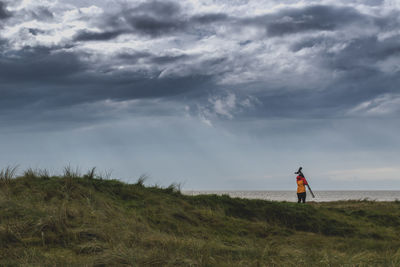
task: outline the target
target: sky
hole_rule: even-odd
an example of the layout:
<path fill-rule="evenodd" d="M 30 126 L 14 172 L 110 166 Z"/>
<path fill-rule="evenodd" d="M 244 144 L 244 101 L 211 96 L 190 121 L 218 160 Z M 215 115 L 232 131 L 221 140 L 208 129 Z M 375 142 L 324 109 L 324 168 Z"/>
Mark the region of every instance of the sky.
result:
<path fill-rule="evenodd" d="M 84 172 L 95 165 L 101 173 L 112 173 L 112 177 L 132 184 L 144 173 L 150 178 L 145 183 L 165 186 L 178 182 L 186 190 L 294 190 L 296 185 L 294 172 L 301 166 L 313 190 L 400 190 L 400 89 L 400 2 L 393 0 L 290 0 L 286 1 L 234 0 L 91 1 L 87 0 L 0 0 L 0 166 L 20 165 L 20 172 L 27 168 L 45 168 L 56 174 L 69 164 Z"/>

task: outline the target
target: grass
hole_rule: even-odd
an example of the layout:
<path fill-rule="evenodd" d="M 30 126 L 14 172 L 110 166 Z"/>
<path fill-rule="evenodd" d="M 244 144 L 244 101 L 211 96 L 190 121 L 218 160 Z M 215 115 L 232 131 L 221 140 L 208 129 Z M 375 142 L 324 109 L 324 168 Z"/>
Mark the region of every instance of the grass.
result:
<path fill-rule="evenodd" d="M 233 198 L 226 196 L 209 195 L 189 196 L 180 193 L 180 184 L 175 184 L 165 188 L 143 185 L 147 177 L 141 176 L 136 184 L 126 184 L 116 180 L 104 179 L 97 176 L 94 168 L 81 177 L 78 170 L 67 166 L 61 176 L 52 176 L 46 171 L 29 169 L 21 176 L 15 178 L 15 169 L 9 168 L 0 173 L 0 266 L 400 266 L 400 202 L 346 201 L 302 204 Z"/>

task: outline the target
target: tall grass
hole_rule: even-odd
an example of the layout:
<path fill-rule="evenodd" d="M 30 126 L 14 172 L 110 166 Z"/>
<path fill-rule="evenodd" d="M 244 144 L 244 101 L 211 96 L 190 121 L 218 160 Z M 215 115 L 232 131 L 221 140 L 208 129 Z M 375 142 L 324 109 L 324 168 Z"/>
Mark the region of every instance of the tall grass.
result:
<path fill-rule="evenodd" d="M 47 179 L 51 177 L 50 172 L 46 169 L 38 169 L 28 168 L 28 169 L 24 171 L 23 176 L 29 178 L 40 178 Z"/>
<path fill-rule="evenodd" d="M 63 177 L 66 178 L 75 179 L 81 177 L 80 170 L 78 167 L 74 168 L 69 165 L 67 166 L 65 166 L 63 170 Z"/>
<path fill-rule="evenodd" d="M 11 179 L 15 178 L 16 173 L 18 168 L 18 165 L 14 166 L 8 166 L 0 170 L 0 183 L 3 184 L 7 185 L 10 183 Z"/>
<path fill-rule="evenodd" d="M 145 182 L 145 181 L 149 179 L 149 176 L 145 174 L 142 174 L 138 179 L 136 183 L 136 185 L 141 186 L 143 187 Z"/>
<path fill-rule="evenodd" d="M 0 266 L 295 266 L 398 266 L 400 262 L 400 208 L 397 202 L 347 201 L 327 203 L 310 203 L 305 205 L 257 200 L 252 200 L 213 195 L 188 196 L 180 193 L 181 184 L 172 184 L 165 188 L 158 186 L 145 186 L 146 176 L 140 176 L 136 184 L 128 184 L 115 180 L 105 179 L 92 168 L 82 176 L 78 168 L 66 167 L 60 176 L 45 175 L 45 180 L 38 170 L 28 169 L 20 177 L 16 177 L 16 171 L 11 168 L 3 170 L 3 176 L 7 177 L 7 196 L 0 190 Z"/>
<path fill-rule="evenodd" d="M 84 178 L 90 179 L 91 180 L 95 178 L 96 176 L 96 167 L 94 167 L 90 169 L 84 176 Z"/>

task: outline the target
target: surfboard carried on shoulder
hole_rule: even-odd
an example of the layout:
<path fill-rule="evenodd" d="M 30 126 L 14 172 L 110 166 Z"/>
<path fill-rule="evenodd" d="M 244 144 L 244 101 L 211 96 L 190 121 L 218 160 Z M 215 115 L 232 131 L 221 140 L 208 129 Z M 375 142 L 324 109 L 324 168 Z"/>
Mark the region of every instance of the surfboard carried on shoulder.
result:
<path fill-rule="evenodd" d="M 306 185 L 312 197 L 315 198 L 315 196 L 309 185 L 308 180 Z M 301 174 L 304 178 L 304 174 L 302 172 L 302 167 L 300 167 L 297 172 L 294 173 L 297 174 Z"/>

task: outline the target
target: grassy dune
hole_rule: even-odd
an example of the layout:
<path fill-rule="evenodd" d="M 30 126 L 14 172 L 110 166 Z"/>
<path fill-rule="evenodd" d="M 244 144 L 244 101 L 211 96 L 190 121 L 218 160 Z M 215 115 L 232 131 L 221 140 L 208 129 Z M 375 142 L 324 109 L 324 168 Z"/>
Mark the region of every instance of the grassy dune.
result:
<path fill-rule="evenodd" d="M 180 266 L 394 266 L 400 266 L 400 202 L 347 201 L 343 202 L 301 204 L 240 199 L 214 195 L 192 196 L 182 195 L 175 186 L 164 188 L 143 186 L 142 180 L 135 184 L 126 184 L 118 181 L 95 178 L 93 172 L 81 177 L 68 170 L 61 176 L 50 177 L 47 173 L 28 170 L 23 176 L 11 179 L 10 173 L 0 172 L 0 266 Z"/>

